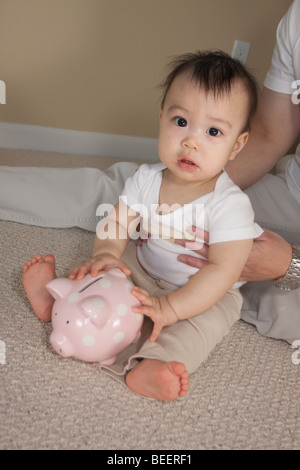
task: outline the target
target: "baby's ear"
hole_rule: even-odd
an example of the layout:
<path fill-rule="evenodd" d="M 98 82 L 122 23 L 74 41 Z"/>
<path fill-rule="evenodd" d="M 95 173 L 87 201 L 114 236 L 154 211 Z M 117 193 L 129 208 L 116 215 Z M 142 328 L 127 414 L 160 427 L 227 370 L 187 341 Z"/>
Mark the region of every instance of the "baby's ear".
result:
<path fill-rule="evenodd" d="M 244 133 L 240 134 L 236 141 L 234 146 L 230 157 L 229 160 L 234 160 L 238 153 L 243 149 L 247 142 L 249 137 L 249 132 L 242 132 Z"/>

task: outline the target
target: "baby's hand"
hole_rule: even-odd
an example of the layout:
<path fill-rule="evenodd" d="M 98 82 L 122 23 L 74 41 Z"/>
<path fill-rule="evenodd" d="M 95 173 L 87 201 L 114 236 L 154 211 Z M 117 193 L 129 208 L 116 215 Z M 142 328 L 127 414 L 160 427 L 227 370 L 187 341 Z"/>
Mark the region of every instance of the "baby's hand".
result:
<path fill-rule="evenodd" d="M 109 254 L 101 254 L 93 257 L 89 260 L 82 264 L 75 267 L 69 276 L 69 279 L 74 280 L 79 280 L 83 279 L 86 274 L 90 273 L 92 277 L 96 277 L 101 270 L 107 269 L 118 268 L 122 270 L 126 274 L 124 275 L 129 275 L 131 272 L 127 266 L 114 256 L 108 253 Z"/>
<path fill-rule="evenodd" d="M 139 287 L 135 286 L 131 291 L 132 295 L 133 295 L 140 301 L 142 305 L 133 307 L 132 309 L 135 313 L 139 313 L 147 316 L 151 318 L 154 323 L 153 331 L 150 337 L 150 341 L 155 341 L 158 337 L 164 326 L 168 326 L 173 324 L 177 322 L 178 318 L 176 313 L 170 304 L 167 296 L 152 296 L 145 290 Z"/>

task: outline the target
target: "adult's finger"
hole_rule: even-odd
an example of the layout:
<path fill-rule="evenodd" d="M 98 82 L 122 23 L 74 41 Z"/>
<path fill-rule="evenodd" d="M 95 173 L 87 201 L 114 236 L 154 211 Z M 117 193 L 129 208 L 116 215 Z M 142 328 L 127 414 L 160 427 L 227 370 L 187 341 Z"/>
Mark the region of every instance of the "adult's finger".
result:
<path fill-rule="evenodd" d="M 180 254 L 177 259 L 181 262 L 196 268 L 199 269 L 200 269 L 207 265 L 208 263 L 209 262 L 205 259 L 198 258 L 191 255 Z"/>

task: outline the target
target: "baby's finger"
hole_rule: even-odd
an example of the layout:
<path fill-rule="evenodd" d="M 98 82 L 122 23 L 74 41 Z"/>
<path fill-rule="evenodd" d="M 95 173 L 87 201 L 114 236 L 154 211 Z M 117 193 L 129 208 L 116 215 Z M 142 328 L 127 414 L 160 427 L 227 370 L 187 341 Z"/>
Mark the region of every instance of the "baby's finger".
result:
<path fill-rule="evenodd" d="M 82 277 L 86 274 L 85 270 L 86 268 L 83 269 L 83 266 L 85 265 L 78 265 L 72 270 L 69 276 L 69 279 L 74 280 L 74 279 L 78 279 L 79 272 L 82 273 L 82 272 L 84 273 Z M 81 278 L 81 273 L 80 276 Z"/>
<path fill-rule="evenodd" d="M 137 306 L 133 306 L 132 309 L 135 313 L 139 313 L 148 317 L 155 321 L 155 312 L 153 308 L 151 306 L 147 305 L 135 305 Z"/>
<path fill-rule="evenodd" d="M 87 262 L 85 263 L 79 267 L 76 278 L 78 280 L 84 279 L 85 275 L 89 273 L 91 269 L 91 263 L 89 262 Z"/>
<path fill-rule="evenodd" d="M 75 267 L 72 271 L 69 276 L 69 279 L 74 280 L 76 277 L 78 273 L 79 267 Z"/>
<path fill-rule="evenodd" d="M 123 271 L 127 276 L 131 274 L 131 270 L 121 261 L 120 260 L 117 267 Z"/>
<path fill-rule="evenodd" d="M 149 297 L 149 293 L 144 289 L 138 286 L 134 286 L 132 290 L 136 293 L 139 294 L 148 295 Z"/>
<path fill-rule="evenodd" d="M 99 261 L 91 264 L 90 272 L 91 276 L 92 277 L 96 277 L 99 273 L 104 267 L 103 263 L 100 261 Z"/>
<path fill-rule="evenodd" d="M 136 297 L 143 305 L 151 306 L 152 304 L 151 297 L 150 297 L 148 292 L 141 288 L 135 286 L 131 291 L 132 295 Z"/>
<path fill-rule="evenodd" d="M 149 339 L 150 339 L 151 342 L 157 341 L 156 340 L 159 336 L 163 328 L 163 326 L 159 324 L 154 324 L 153 330 Z"/>

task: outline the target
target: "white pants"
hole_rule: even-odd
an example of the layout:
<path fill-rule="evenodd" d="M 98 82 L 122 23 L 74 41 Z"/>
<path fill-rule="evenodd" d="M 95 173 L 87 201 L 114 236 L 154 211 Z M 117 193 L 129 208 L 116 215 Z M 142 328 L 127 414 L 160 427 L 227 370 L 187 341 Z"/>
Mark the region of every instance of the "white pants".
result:
<path fill-rule="evenodd" d="M 118 163 L 104 171 L 91 168 L 67 169 L 20 167 L 0 167 L 0 219 L 35 225 L 58 228 L 76 226 L 94 232 L 97 223 L 96 210 L 98 205 L 104 202 L 114 204 L 117 200 L 126 179 L 133 174 L 138 165 L 132 163 Z M 289 342 L 300 338 L 300 289 L 285 293 L 274 287 L 271 282 L 247 283 L 242 289 L 244 300 L 242 311 L 242 319 L 255 325 L 260 333 L 267 336 L 284 339 Z M 255 211 L 257 221 L 260 225 L 278 233 L 290 242 L 300 244 L 300 209 L 299 204 L 289 191 L 285 181 L 284 171 L 285 159 L 283 159 L 277 176 L 267 175 L 247 190 Z"/>
<path fill-rule="evenodd" d="M 117 201 L 126 179 L 134 173 L 138 166 L 136 163 L 125 162 L 115 164 L 103 171 L 95 168 L 74 168 L 16 167 L 0 166 L 0 219 L 8 220 L 37 226 L 57 228 L 64 228 L 76 226 L 91 231 L 95 231 L 98 220 L 96 216 L 96 212 L 98 205 L 105 202 L 115 204 Z"/>
<path fill-rule="evenodd" d="M 295 340 L 300 340 L 300 288 L 289 292 L 284 292 L 274 286 L 271 282 L 249 282 L 240 289 L 244 299 L 241 318 L 250 323 L 254 324 L 262 335 L 287 340 L 290 344 Z M 290 243 L 300 245 L 300 204 L 290 192 L 285 181 L 285 165 L 290 157 L 285 157 L 280 162 L 275 175 L 268 174 L 257 183 L 246 191 L 251 200 L 255 214 L 256 222 L 262 226 L 279 234 Z"/>

